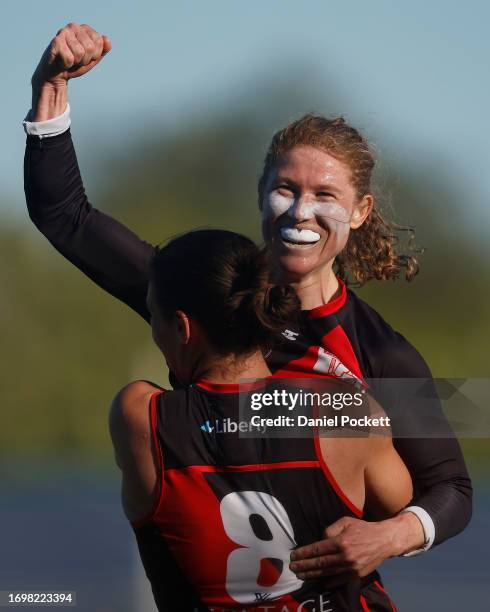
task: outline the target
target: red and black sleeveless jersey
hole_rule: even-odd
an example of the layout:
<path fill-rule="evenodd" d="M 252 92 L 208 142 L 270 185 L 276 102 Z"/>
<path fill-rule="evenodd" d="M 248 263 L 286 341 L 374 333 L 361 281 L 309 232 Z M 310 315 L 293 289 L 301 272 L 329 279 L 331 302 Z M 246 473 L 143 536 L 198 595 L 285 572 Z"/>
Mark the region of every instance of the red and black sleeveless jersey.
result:
<path fill-rule="evenodd" d="M 159 584 L 167 581 L 159 554 L 162 545 L 170 551 L 201 601 L 210 611 L 251 609 L 272 612 L 293 612 L 313 609 L 335 612 L 364 610 L 359 580 L 328 592 L 318 581 L 301 582 L 289 568 L 290 551 L 296 547 L 321 539 L 326 526 L 344 516 L 361 516 L 363 512 L 352 504 L 339 487 L 322 458 L 317 438 L 288 439 L 270 438 L 245 438 L 239 436 L 239 397 L 237 385 L 214 385 L 203 382 L 185 389 L 155 394 L 151 401 L 151 416 L 154 441 L 161 463 L 161 480 L 156 503 L 151 516 L 141 522 L 133 524 L 143 562 L 159 608 L 165 610 L 165 595 L 159 592 Z"/>

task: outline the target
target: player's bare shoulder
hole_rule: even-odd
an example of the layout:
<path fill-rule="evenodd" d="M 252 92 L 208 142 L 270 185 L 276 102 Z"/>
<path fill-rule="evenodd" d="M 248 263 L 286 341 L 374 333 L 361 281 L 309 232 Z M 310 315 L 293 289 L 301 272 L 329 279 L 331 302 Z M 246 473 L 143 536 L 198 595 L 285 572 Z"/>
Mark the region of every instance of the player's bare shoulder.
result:
<path fill-rule="evenodd" d="M 138 380 L 125 385 L 116 395 L 111 404 L 109 418 L 109 427 L 115 448 L 123 452 L 134 447 L 135 443 L 142 440 L 149 440 L 151 432 L 150 413 L 149 409 L 151 398 L 154 394 L 164 390 L 157 385 L 143 380 Z"/>

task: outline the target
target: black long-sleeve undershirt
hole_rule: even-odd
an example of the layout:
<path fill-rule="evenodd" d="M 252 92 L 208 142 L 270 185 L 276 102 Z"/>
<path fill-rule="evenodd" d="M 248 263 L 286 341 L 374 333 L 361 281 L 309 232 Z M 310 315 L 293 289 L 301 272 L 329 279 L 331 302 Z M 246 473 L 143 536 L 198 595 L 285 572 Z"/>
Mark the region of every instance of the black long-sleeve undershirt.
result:
<path fill-rule="evenodd" d="M 146 296 L 148 284 L 148 267 L 154 252 L 154 247 L 141 239 L 120 222 L 91 206 L 86 196 L 69 130 L 58 136 L 41 139 L 28 135 L 24 161 L 24 185 L 29 216 L 36 226 L 59 252 L 101 287 L 125 303 L 149 322 L 150 316 L 146 306 Z"/>
<path fill-rule="evenodd" d="M 25 194 L 30 218 L 58 251 L 101 287 L 125 303 L 149 322 L 149 314 L 146 307 L 146 295 L 148 283 L 148 265 L 155 248 L 142 240 L 118 221 L 92 207 L 85 193 L 69 129 L 59 136 L 41 139 L 36 136 L 28 136 L 24 164 Z M 458 442 L 455 438 L 424 439 L 400 438 L 395 441 L 397 450 L 411 472 L 416 493 L 413 503 L 425 509 L 434 521 L 436 534 L 435 543 L 440 543 L 462 531 L 470 520 L 472 508 L 472 488 Z M 398 372 L 390 376 L 401 377 L 402 373 Z"/>

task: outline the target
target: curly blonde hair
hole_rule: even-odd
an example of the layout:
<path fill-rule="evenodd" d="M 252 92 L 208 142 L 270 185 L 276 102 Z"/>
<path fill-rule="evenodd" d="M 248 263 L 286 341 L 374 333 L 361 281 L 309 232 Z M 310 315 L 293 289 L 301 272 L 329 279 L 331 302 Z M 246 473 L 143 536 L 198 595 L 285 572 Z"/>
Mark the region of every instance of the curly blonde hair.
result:
<path fill-rule="evenodd" d="M 415 231 L 410 227 L 399 225 L 384 218 L 375 201 L 373 208 L 366 220 L 359 228 L 350 230 L 348 242 L 342 252 L 336 257 L 335 264 L 336 273 L 347 283 L 361 285 L 372 279 L 383 280 L 396 280 L 402 273 L 409 282 L 420 270 L 415 255 L 401 251 L 399 236 L 404 233 L 409 237 L 407 251 L 418 252 L 412 245 Z M 320 115 L 307 114 L 274 134 L 265 158 L 262 175 L 259 181 L 259 198 L 263 197 L 263 191 L 268 174 L 283 154 L 299 145 L 308 145 L 324 150 L 347 165 L 351 173 L 351 180 L 359 200 L 367 194 L 372 194 L 371 179 L 375 163 L 375 157 L 368 143 L 356 129 L 346 123 L 343 117 L 328 119 Z"/>

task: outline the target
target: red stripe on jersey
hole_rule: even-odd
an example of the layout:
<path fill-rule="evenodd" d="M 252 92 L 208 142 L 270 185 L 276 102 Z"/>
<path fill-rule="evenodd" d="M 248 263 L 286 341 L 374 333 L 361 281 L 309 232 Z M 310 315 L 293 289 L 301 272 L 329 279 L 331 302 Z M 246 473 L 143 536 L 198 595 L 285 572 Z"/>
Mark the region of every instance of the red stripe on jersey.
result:
<path fill-rule="evenodd" d="M 361 595 L 360 597 L 360 601 L 363 611 L 364 612 L 370 612 L 370 610 L 368 606 L 365 598 Z"/>
<path fill-rule="evenodd" d="M 187 471 L 192 471 L 204 473 L 235 472 L 260 471 L 275 469 L 309 468 L 321 468 L 319 461 L 285 461 L 283 462 L 274 462 L 266 464 L 251 464 L 223 466 L 201 465 L 195 465 L 170 469 L 166 470 L 166 473 L 174 471 L 184 472 Z"/>
<path fill-rule="evenodd" d="M 316 454 L 320 465 L 325 476 L 332 486 L 336 493 L 353 513 L 360 518 L 363 516 L 363 510 L 358 508 L 348 497 L 337 482 L 327 465 L 323 457 L 321 449 L 320 440 L 318 436 L 318 432 L 316 432 L 314 439 Z"/>
<path fill-rule="evenodd" d="M 320 347 L 316 346 L 310 346 L 304 355 L 297 359 L 291 361 L 286 364 L 284 368 L 274 371 L 272 378 L 296 378 L 300 379 L 305 378 L 325 378 L 326 376 L 324 372 L 316 372 L 314 368 L 318 360 L 318 352 Z"/>
<path fill-rule="evenodd" d="M 338 358 L 343 366 L 347 367 L 355 376 L 362 380 L 364 378 L 353 348 L 349 339 L 341 325 L 338 325 L 322 337 L 322 346 Z"/>
<path fill-rule="evenodd" d="M 199 380 L 195 385 L 207 391 L 218 393 L 236 393 L 253 390 L 264 387 L 269 378 L 270 377 L 268 377 L 252 382 L 234 383 L 220 383 L 214 382 L 204 379 Z"/>
<path fill-rule="evenodd" d="M 345 283 L 339 278 L 337 278 L 341 291 L 340 295 L 326 304 L 314 308 L 309 311 L 308 316 L 313 319 L 325 317 L 334 313 L 344 306 L 346 302 L 347 298 L 347 289 Z"/>
<path fill-rule="evenodd" d="M 271 378 L 275 379 L 282 378 L 297 378 L 301 379 L 312 378 L 329 378 L 341 380 L 351 380 L 356 378 L 362 381 L 363 375 L 353 348 L 342 326 L 338 325 L 322 337 L 321 346 L 311 345 L 301 357 L 290 361 L 280 369 L 275 370 Z"/>
<path fill-rule="evenodd" d="M 379 581 L 375 580 L 374 583 L 378 589 L 382 591 L 386 596 L 389 602 L 393 612 L 397 612 L 397 608 L 395 606 L 393 602 L 384 588 Z"/>

